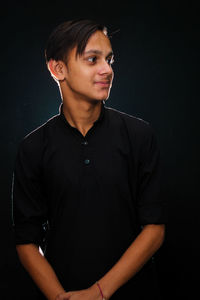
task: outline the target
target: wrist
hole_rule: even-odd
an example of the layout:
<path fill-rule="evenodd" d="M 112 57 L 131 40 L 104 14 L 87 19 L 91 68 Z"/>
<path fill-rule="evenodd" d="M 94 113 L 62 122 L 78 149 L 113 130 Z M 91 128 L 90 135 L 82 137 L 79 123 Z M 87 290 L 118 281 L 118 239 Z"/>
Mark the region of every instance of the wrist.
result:
<path fill-rule="evenodd" d="M 102 299 L 107 300 L 108 300 L 108 299 L 104 297 L 103 299 L 102 296 L 98 286 L 97 283 L 95 283 L 91 286 L 92 292 L 93 290 L 92 294 L 94 298 L 94 299 L 99 300 L 104 300 Z"/>
<path fill-rule="evenodd" d="M 92 287 L 96 290 L 96 294 L 97 298 L 95 299 L 102 300 L 109 300 L 111 296 L 107 291 L 106 289 L 104 290 L 103 288 L 105 288 L 104 286 L 102 287 L 101 283 L 99 282 L 101 281 L 98 281 L 94 283 Z"/>
<path fill-rule="evenodd" d="M 102 298 L 102 300 L 106 300 L 104 296 L 103 292 L 100 286 L 99 282 L 96 282 L 97 285 Z"/>
<path fill-rule="evenodd" d="M 108 276 L 106 276 L 102 277 L 102 278 L 98 280 L 99 285 L 102 291 L 103 295 L 105 299 L 105 300 L 109 300 L 110 299 L 117 289 L 114 285 L 112 281 L 113 280 L 109 280 L 111 279 L 106 277 Z M 96 285 L 98 289 L 99 289 L 97 283 Z M 102 295 L 100 299 L 102 300 Z M 99 290 L 99 294 L 101 295 L 100 292 Z"/>

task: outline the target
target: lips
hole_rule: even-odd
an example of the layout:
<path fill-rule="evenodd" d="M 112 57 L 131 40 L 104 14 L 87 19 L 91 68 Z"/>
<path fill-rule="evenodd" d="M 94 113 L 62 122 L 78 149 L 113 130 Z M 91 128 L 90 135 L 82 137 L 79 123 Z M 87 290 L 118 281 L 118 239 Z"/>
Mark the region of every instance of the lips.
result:
<path fill-rule="evenodd" d="M 96 84 L 103 87 L 109 87 L 111 82 L 109 81 L 96 81 L 95 84 Z"/>

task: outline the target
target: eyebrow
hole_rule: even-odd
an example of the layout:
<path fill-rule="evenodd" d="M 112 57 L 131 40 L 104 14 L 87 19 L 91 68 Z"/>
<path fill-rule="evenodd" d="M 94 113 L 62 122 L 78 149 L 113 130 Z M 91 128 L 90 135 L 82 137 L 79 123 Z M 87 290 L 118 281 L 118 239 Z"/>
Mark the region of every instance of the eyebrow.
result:
<path fill-rule="evenodd" d="M 86 51 L 83 53 L 84 55 L 91 54 L 103 55 L 103 52 L 99 50 L 93 49 Z M 112 50 L 110 53 L 109 51 L 109 54 L 105 57 L 113 56 L 114 54 Z"/>

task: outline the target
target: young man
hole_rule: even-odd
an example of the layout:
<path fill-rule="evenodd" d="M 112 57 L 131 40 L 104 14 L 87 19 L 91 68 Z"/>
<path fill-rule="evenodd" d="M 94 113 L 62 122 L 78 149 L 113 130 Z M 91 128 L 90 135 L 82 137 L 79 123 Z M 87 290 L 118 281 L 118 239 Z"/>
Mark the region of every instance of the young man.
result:
<path fill-rule="evenodd" d="M 105 27 L 89 20 L 76 20 L 63 23 L 56 28 L 49 38 L 45 53 L 49 71 L 58 84 L 61 92 L 62 102 L 60 113 L 24 138 L 19 148 L 15 166 L 13 190 L 13 223 L 18 255 L 23 265 L 47 299 L 56 300 L 147 299 L 158 299 L 153 273 L 151 258 L 163 243 L 165 229 L 162 200 L 159 195 L 159 180 L 160 176 L 159 153 L 154 133 L 148 123 L 129 115 L 105 106 L 105 101 L 109 96 L 113 78 L 113 51 Z M 44 256 L 39 250 L 39 246 L 44 248 Z"/>

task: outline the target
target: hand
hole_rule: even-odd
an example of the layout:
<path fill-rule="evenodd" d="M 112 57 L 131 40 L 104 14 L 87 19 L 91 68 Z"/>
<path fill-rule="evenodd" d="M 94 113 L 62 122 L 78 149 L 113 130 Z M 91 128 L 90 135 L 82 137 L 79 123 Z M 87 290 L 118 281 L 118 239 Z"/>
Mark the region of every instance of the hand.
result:
<path fill-rule="evenodd" d="M 71 291 L 64 293 L 58 295 L 55 300 L 102 300 L 102 298 L 98 288 L 96 284 L 95 284 L 90 287 L 90 288 L 82 290 L 76 291 Z"/>

